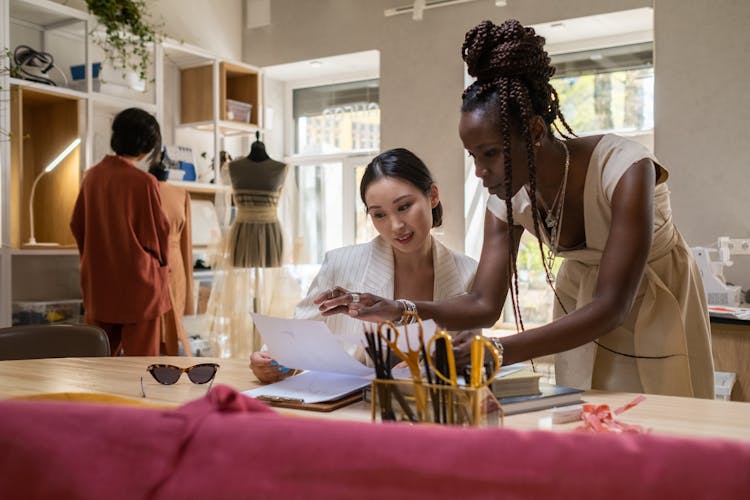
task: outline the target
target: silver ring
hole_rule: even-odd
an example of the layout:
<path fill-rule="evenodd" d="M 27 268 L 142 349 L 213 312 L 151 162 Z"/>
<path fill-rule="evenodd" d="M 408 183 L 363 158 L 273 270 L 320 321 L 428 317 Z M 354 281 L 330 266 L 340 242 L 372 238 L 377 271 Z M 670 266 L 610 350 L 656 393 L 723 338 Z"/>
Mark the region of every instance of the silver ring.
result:
<path fill-rule="evenodd" d="M 351 293 L 352 303 L 359 303 L 360 301 L 360 294 L 358 293 Z"/>

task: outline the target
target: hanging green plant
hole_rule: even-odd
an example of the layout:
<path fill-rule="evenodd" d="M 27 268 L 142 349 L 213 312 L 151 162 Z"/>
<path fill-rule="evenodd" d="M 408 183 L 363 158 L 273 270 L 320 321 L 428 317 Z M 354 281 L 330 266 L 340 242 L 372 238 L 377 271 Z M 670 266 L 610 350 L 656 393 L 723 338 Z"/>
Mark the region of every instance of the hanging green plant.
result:
<path fill-rule="evenodd" d="M 146 0 L 86 0 L 89 12 L 95 16 L 104 28 L 106 34 L 103 38 L 94 36 L 94 40 L 104 51 L 106 57 L 116 70 L 137 72 L 141 80 L 146 80 L 148 71 L 152 58 L 151 44 L 158 42 L 162 39 L 161 25 L 150 23 Z"/>

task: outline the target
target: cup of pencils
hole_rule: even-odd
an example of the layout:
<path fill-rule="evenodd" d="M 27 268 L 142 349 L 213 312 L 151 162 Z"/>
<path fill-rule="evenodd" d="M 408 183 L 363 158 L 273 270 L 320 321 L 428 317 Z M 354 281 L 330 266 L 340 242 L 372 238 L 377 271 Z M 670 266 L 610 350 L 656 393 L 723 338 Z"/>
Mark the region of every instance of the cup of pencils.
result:
<path fill-rule="evenodd" d="M 500 367 L 501 361 L 494 346 L 480 335 L 472 341 L 472 365 L 467 368 L 465 377 L 457 374 L 450 335 L 443 331 L 436 333 L 428 342 L 424 343 L 422 321 L 416 313 L 407 310 L 401 323 L 402 330 L 392 322 L 379 323 L 376 328 L 365 326 L 366 350 L 373 364 L 376 376 L 371 382 L 371 416 L 373 422 L 389 422 L 430 423 L 447 425 L 493 427 L 501 426 L 503 418 L 501 406 L 488 387 L 489 382 Z M 393 365 L 402 361 L 408 369 L 410 378 L 394 378 Z M 494 363 L 484 364 L 485 349 L 490 352 Z M 416 335 L 409 335 L 408 327 L 417 328 Z"/>

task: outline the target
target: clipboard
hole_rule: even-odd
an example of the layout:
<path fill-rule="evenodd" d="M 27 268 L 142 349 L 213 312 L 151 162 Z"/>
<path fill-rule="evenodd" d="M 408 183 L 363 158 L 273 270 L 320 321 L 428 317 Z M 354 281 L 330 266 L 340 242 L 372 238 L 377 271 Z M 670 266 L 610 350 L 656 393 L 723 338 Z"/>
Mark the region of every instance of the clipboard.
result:
<path fill-rule="evenodd" d="M 359 390 L 355 392 L 333 400 L 315 403 L 305 403 L 298 399 L 285 398 L 268 396 L 259 396 L 256 398 L 264 402 L 273 407 L 311 411 L 324 412 L 329 412 L 357 402 L 363 400 L 364 390 Z"/>

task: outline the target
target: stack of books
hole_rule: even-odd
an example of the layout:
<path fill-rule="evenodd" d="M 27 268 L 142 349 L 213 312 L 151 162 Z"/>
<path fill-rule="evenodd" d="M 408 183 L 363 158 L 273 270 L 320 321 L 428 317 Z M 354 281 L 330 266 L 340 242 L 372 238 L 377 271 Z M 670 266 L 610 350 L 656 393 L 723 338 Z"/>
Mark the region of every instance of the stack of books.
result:
<path fill-rule="evenodd" d="M 528 365 L 511 365 L 507 367 L 503 367 L 491 384 L 491 390 L 503 408 L 505 415 L 509 415 L 580 403 L 583 390 L 562 386 L 546 384 L 539 384 L 542 374 L 534 373 Z"/>
<path fill-rule="evenodd" d="M 501 371 L 491 383 L 491 390 L 495 397 L 499 399 L 509 397 L 533 395 L 540 394 L 540 384 L 539 380 L 542 375 L 524 367 L 516 371 L 506 372 Z"/>
<path fill-rule="evenodd" d="M 584 391 L 579 389 L 564 386 L 545 384 L 541 384 L 539 393 L 531 395 L 500 398 L 498 400 L 502 407 L 505 415 L 536 411 L 545 409 L 583 403 L 581 397 Z"/>

